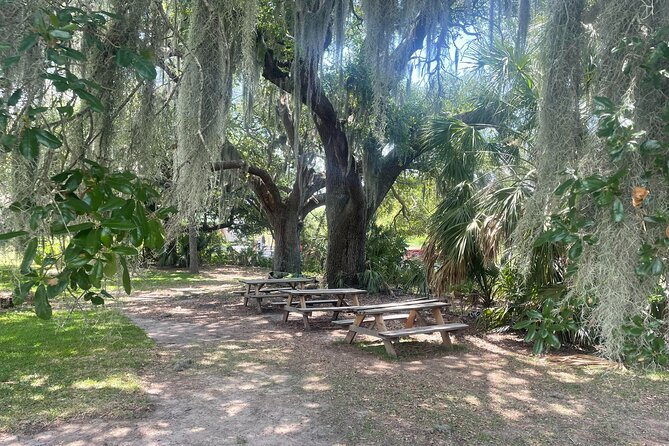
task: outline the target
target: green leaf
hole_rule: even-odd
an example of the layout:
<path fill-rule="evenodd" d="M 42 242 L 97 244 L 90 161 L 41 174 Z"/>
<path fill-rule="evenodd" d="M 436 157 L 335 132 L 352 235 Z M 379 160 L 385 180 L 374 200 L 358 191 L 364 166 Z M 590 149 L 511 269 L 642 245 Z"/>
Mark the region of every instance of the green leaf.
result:
<path fill-rule="evenodd" d="M 99 207 L 99 212 L 104 212 L 111 211 L 122 208 L 126 204 L 126 200 L 118 197 L 111 197 L 104 201 Z"/>
<path fill-rule="evenodd" d="M 554 194 L 558 196 L 562 196 L 567 190 L 569 190 L 576 180 L 572 178 L 567 180 L 558 186 L 555 191 Z"/>
<path fill-rule="evenodd" d="M 615 105 L 609 98 L 601 96 L 596 96 L 592 98 L 596 108 L 601 109 L 605 111 L 614 111 L 615 109 Z"/>
<path fill-rule="evenodd" d="M 163 228 L 161 224 L 158 220 L 150 220 L 148 223 L 149 232 L 147 237 L 145 240 L 145 246 L 150 249 L 161 249 L 164 245 L 164 232 Z"/>
<path fill-rule="evenodd" d="M 55 285 L 51 285 L 47 286 L 47 296 L 49 299 L 54 298 L 61 294 L 68 286 L 70 277 L 70 273 L 66 272 L 62 272 L 58 277 L 58 283 Z"/>
<path fill-rule="evenodd" d="M 130 277 L 125 258 L 121 255 L 118 255 L 119 261 L 122 267 L 122 281 L 124 290 L 128 296 L 131 292 L 131 284 Z"/>
<path fill-rule="evenodd" d="M 544 348 L 544 341 L 541 337 L 540 339 L 536 340 L 534 344 L 533 351 L 534 355 L 539 355 L 543 352 Z"/>
<path fill-rule="evenodd" d="M 156 217 L 160 219 L 163 219 L 177 212 L 177 211 L 176 207 L 172 206 L 168 207 L 162 208 L 155 213 Z"/>
<path fill-rule="evenodd" d="M 104 246 L 109 247 L 110 247 L 113 241 L 113 236 L 112 231 L 108 228 L 103 227 L 101 230 L 100 235 L 100 241 Z"/>
<path fill-rule="evenodd" d="M 568 253 L 568 255 L 569 259 L 573 260 L 577 260 L 582 254 L 583 250 L 583 245 L 581 240 L 579 239 L 573 244 Z"/>
<path fill-rule="evenodd" d="M 28 234 L 28 232 L 24 231 L 11 231 L 13 232 L 9 232 L 0 234 L 0 241 L 8 240 Z"/>
<path fill-rule="evenodd" d="M 78 188 L 81 183 L 83 179 L 83 174 L 79 171 L 74 171 L 67 180 L 64 184 L 65 189 L 71 192 L 73 192 Z"/>
<path fill-rule="evenodd" d="M 103 266 L 102 262 L 98 260 L 93 267 L 90 273 L 90 280 L 94 287 L 99 288 L 101 287 L 101 283 L 104 273 Z"/>
<path fill-rule="evenodd" d="M 58 223 L 52 225 L 51 229 L 52 235 L 59 235 L 69 233 L 74 234 L 86 230 L 93 228 L 94 224 L 90 222 L 80 223 L 81 224 L 70 225 L 66 226 Z"/>
<path fill-rule="evenodd" d="M 102 305 L 104 305 L 105 302 L 103 298 L 98 294 L 94 294 L 91 298 L 90 300 L 92 304 L 97 306 Z"/>
<path fill-rule="evenodd" d="M 593 175 L 582 180 L 581 185 L 582 189 L 586 192 L 593 192 L 598 190 L 606 186 L 607 182 L 602 178 L 598 175 Z"/>
<path fill-rule="evenodd" d="M 664 268 L 664 264 L 661 258 L 659 257 L 655 257 L 650 266 L 650 274 L 655 276 L 659 276 L 663 272 Z"/>
<path fill-rule="evenodd" d="M 543 318 L 542 314 L 535 310 L 529 310 L 526 312 L 526 316 L 530 319 L 535 321 L 539 320 L 543 320 Z"/>
<path fill-rule="evenodd" d="M 63 46 L 59 46 L 63 52 L 65 56 L 73 60 L 80 61 L 86 61 L 86 57 L 84 54 L 77 50 L 67 47 Z"/>
<path fill-rule="evenodd" d="M 62 40 L 69 40 L 72 38 L 72 34 L 70 32 L 62 30 L 57 29 L 49 31 L 49 34 L 52 38 Z"/>
<path fill-rule="evenodd" d="M 624 220 L 624 207 L 622 202 L 619 197 L 615 197 L 613 201 L 612 208 L 612 218 L 614 222 L 618 223 Z"/>
<path fill-rule="evenodd" d="M 102 221 L 101 223 L 102 227 L 107 228 L 114 230 L 131 230 L 136 228 L 135 223 L 131 220 L 129 220 L 117 217 L 113 217 L 115 218 L 110 218 Z"/>
<path fill-rule="evenodd" d="M 72 174 L 73 170 L 66 170 L 51 177 L 51 180 L 57 183 L 61 183 L 64 181 Z"/>
<path fill-rule="evenodd" d="M 35 33 L 31 33 L 22 39 L 17 49 L 19 52 L 23 52 L 27 51 L 34 46 L 37 42 L 39 38 L 39 34 Z"/>
<path fill-rule="evenodd" d="M 137 56 L 136 54 L 124 47 L 118 49 L 116 56 L 116 63 L 122 67 L 126 67 L 130 66 L 133 61 Z"/>
<path fill-rule="evenodd" d="M 89 166 L 91 173 L 96 179 L 101 180 L 107 173 L 109 170 L 98 163 L 89 159 L 83 159 L 83 162 Z"/>
<path fill-rule="evenodd" d="M 550 346 L 556 349 L 560 348 L 561 344 L 558 337 L 554 334 L 550 333 L 546 340 Z"/>
<path fill-rule="evenodd" d="M 15 90 L 12 94 L 7 100 L 7 105 L 11 107 L 16 105 L 20 99 L 22 95 L 22 89 L 18 88 L 20 89 Z"/>
<path fill-rule="evenodd" d="M 155 66 L 151 61 L 141 58 L 136 58 L 132 63 L 133 68 L 134 68 L 136 73 L 142 78 L 150 81 L 155 79 L 157 74 Z"/>
<path fill-rule="evenodd" d="M 90 277 L 83 268 L 79 268 L 81 269 L 77 270 L 74 276 L 76 283 L 81 289 L 85 290 L 89 290 L 92 286 Z"/>
<path fill-rule="evenodd" d="M 27 128 L 23 133 L 19 146 L 19 150 L 22 156 L 27 159 L 32 160 L 36 159 L 39 155 L 39 145 L 36 134 L 35 130 L 31 128 Z"/>
<path fill-rule="evenodd" d="M 54 149 L 58 148 L 62 146 L 61 140 L 52 133 L 46 130 L 42 129 L 36 129 L 35 131 L 37 140 L 39 143 L 45 146 L 50 149 Z"/>
<path fill-rule="evenodd" d="M 35 293 L 35 307 L 36 315 L 40 318 L 46 320 L 50 319 L 52 315 L 52 308 L 49 302 L 46 289 L 43 285 L 39 285 Z"/>
<path fill-rule="evenodd" d="M 103 196 L 102 192 L 98 189 L 93 187 L 87 191 L 82 200 L 89 205 L 92 211 L 97 211 L 101 205 L 103 200 Z"/>
<path fill-rule="evenodd" d="M 56 108 L 59 113 L 65 117 L 70 117 L 72 116 L 74 112 L 74 108 L 70 105 L 65 105 L 67 106 L 58 107 Z"/>
<path fill-rule="evenodd" d="M 525 338 L 524 339 L 525 342 L 532 342 L 537 334 L 535 325 L 531 325 L 528 330 L 528 332 Z"/>
<path fill-rule="evenodd" d="M 116 246 L 111 249 L 113 253 L 114 252 L 118 254 L 121 254 L 125 256 L 133 256 L 138 255 L 138 251 L 134 247 L 126 246 Z"/>
<path fill-rule="evenodd" d="M 71 209 L 73 211 L 78 215 L 82 215 L 87 213 L 91 211 L 90 207 L 83 201 L 77 197 L 72 195 L 60 203 L 60 206 Z"/>
<path fill-rule="evenodd" d="M 35 285 L 35 280 L 23 282 L 14 288 L 13 295 L 16 305 L 22 304 L 25 299 L 33 286 Z"/>
<path fill-rule="evenodd" d="M 116 261 L 113 257 L 110 259 L 106 259 L 103 269 L 104 273 L 104 276 L 110 278 L 114 277 L 117 271 L 117 265 Z"/>
<path fill-rule="evenodd" d="M 133 185 L 129 182 L 127 178 L 122 177 L 114 175 L 108 178 L 106 183 L 114 189 L 119 191 L 130 195 L 134 193 L 134 189 Z"/>
<path fill-rule="evenodd" d="M 100 99 L 93 95 L 87 91 L 81 88 L 73 89 L 73 90 L 78 97 L 79 97 L 86 102 L 93 111 L 98 112 L 104 112 L 105 108 Z"/>
<path fill-rule="evenodd" d="M 526 329 L 528 328 L 535 323 L 534 321 L 530 320 L 522 320 L 524 321 L 517 322 L 517 323 L 513 325 L 513 329 L 518 329 L 518 330 L 522 329 Z"/>
<path fill-rule="evenodd" d="M 32 264 L 35 258 L 38 245 L 38 239 L 33 237 L 28 243 L 24 252 L 23 259 L 20 267 L 20 271 L 22 274 L 26 274 L 30 273 Z"/>

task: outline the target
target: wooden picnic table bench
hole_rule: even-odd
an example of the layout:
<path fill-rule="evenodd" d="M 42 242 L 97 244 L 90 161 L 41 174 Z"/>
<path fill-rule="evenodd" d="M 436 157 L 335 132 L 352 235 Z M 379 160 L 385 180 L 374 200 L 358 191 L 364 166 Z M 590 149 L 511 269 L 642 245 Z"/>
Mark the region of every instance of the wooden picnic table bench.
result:
<path fill-rule="evenodd" d="M 289 290 L 285 292 L 289 295 L 287 301 L 283 308 L 283 321 L 286 323 L 291 312 L 296 312 L 302 314 L 304 329 L 310 329 L 309 320 L 309 316 L 316 311 L 333 311 L 335 319 L 344 308 L 349 308 L 345 299 L 349 297 L 355 306 L 360 306 L 359 296 L 368 294 L 366 290 L 350 288 L 336 288 L 334 289 L 313 289 Z M 335 306 L 319 306 L 321 303 L 326 305 L 331 304 Z M 293 305 L 295 301 L 299 301 L 299 305 Z"/>
<path fill-rule="evenodd" d="M 285 290 L 292 290 L 304 287 L 305 284 L 316 283 L 317 279 L 310 277 L 303 277 L 287 278 L 278 279 L 274 278 L 258 279 L 239 279 L 240 282 L 246 285 L 246 289 L 243 293 L 243 303 L 246 307 L 250 298 L 256 301 L 256 308 L 258 313 L 262 313 L 262 300 L 267 298 L 288 297 Z"/>
<path fill-rule="evenodd" d="M 393 344 L 393 340 L 418 334 L 426 334 L 439 332 L 445 345 L 451 345 L 449 333 L 469 327 L 465 324 L 445 322 L 441 310 L 448 305 L 446 302 L 407 302 L 389 306 L 354 310 L 355 318 L 349 329 L 345 341 L 351 344 L 358 333 L 379 338 L 383 341 L 387 353 L 391 356 L 398 356 Z M 384 322 L 393 319 L 398 314 L 405 316 L 407 311 L 409 312 L 403 329 L 395 330 L 388 330 Z M 435 323 L 431 324 L 420 314 L 427 311 L 431 312 Z M 413 327 L 417 320 L 427 325 Z"/>

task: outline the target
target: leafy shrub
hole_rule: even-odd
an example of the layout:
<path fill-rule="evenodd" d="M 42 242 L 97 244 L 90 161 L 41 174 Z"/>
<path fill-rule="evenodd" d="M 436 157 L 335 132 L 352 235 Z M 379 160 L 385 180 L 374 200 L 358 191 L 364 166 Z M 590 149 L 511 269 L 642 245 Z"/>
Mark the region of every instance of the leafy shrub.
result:
<path fill-rule="evenodd" d="M 646 320 L 639 315 L 635 315 L 629 323 L 623 326 L 626 337 L 624 349 L 625 358 L 627 362 L 637 364 L 644 366 L 666 366 L 669 358 L 669 347 L 666 342 L 665 337 L 669 332 L 666 322 L 655 318 L 648 314 Z"/>
<path fill-rule="evenodd" d="M 541 312 L 534 309 L 528 309 L 524 314 L 522 320 L 514 325 L 514 329 L 527 329 L 527 334 L 523 340 L 534 343 L 533 352 L 538 355 L 549 350 L 550 348 L 559 349 L 562 344 L 562 338 L 571 332 L 575 332 L 578 328 L 574 320 L 574 309 L 569 305 L 569 301 L 559 303 L 552 298 L 547 298 L 542 303 L 541 308 Z"/>
<path fill-rule="evenodd" d="M 430 291 L 425 265 L 423 261 L 419 259 L 407 259 L 402 262 L 399 273 L 399 283 L 402 289 L 407 292 L 424 295 L 428 295 Z"/>
<path fill-rule="evenodd" d="M 391 228 L 383 228 L 376 225 L 372 225 L 368 233 L 366 245 L 366 255 L 367 263 L 365 271 L 360 276 L 360 281 L 370 292 L 377 292 L 388 289 L 389 284 L 397 284 L 401 283 L 401 267 L 407 246 L 406 239 Z"/>

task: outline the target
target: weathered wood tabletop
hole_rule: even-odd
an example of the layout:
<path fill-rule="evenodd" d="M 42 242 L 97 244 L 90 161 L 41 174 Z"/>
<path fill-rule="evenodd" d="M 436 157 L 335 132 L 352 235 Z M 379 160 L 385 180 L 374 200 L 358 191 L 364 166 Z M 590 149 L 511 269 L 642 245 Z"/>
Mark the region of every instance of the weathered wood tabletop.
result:
<path fill-rule="evenodd" d="M 443 318 L 442 309 L 450 305 L 446 303 L 430 301 L 432 302 L 399 302 L 395 305 L 372 308 L 361 308 L 352 310 L 355 314 L 355 318 L 350 326 L 345 341 L 351 344 L 358 333 L 379 338 L 383 341 L 387 353 L 391 356 L 398 356 L 392 341 L 403 337 L 407 337 L 412 335 L 439 332 L 442 338 L 442 342 L 447 345 L 451 345 L 450 332 L 467 328 L 467 324 L 455 323 L 446 323 Z M 403 329 L 395 330 L 388 330 L 384 320 L 399 319 L 393 316 L 399 313 L 407 313 Z M 429 321 L 424 316 L 423 312 L 431 312 L 435 323 Z M 424 325 L 415 328 L 416 320 Z"/>
<path fill-rule="evenodd" d="M 334 313 L 334 319 L 338 318 L 338 314 L 342 311 L 342 307 L 349 308 L 346 299 L 349 297 L 354 306 L 360 306 L 360 302 L 359 297 L 367 294 L 366 290 L 351 288 L 333 288 L 328 289 L 315 289 L 285 290 L 288 295 L 288 300 L 283 309 L 283 321 L 286 322 L 291 312 L 301 313 L 305 329 L 310 329 L 309 317 L 313 311 L 329 311 Z M 299 303 L 297 306 L 292 303 L 299 299 Z"/>
<path fill-rule="evenodd" d="M 297 277 L 293 278 L 289 278 L 243 279 L 238 280 L 246 286 L 246 291 L 242 294 L 244 306 L 248 304 L 248 300 L 252 298 L 256 301 L 258 314 L 262 312 L 262 300 L 266 298 L 287 297 L 287 295 L 281 294 L 271 294 L 271 292 L 287 291 L 276 288 L 280 286 L 287 287 L 291 289 L 303 288 L 305 284 L 313 283 L 317 283 L 317 279 L 310 277 Z"/>

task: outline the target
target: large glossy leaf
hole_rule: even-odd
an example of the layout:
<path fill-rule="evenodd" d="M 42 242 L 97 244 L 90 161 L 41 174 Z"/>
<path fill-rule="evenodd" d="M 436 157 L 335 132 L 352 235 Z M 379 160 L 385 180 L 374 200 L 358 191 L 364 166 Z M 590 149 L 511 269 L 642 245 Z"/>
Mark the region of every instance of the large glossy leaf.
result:
<path fill-rule="evenodd" d="M 119 217 L 114 217 L 102 221 L 101 223 L 102 227 L 107 228 L 113 230 L 131 230 L 135 228 L 136 224 L 131 220 L 126 219 Z"/>
<path fill-rule="evenodd" d="M 9 232 L 0 234 L 0 241 L 2 241 L 7 240 L 26 235 L 29 233 L 25 231 L 11 231 L 13 232 Z"/>
<path fill-rule="evenodd" d="M 613 221 L 617 223 L 623 221 L 624 217 L 624 207 L 622 202 L 619 197 L 615 197 L 613 200 L 612 209 L 612 217 Z"/>
<path fill-rule="evenodd" d="M 55 149 L 61 147 L 62 143 L 60 139 L 52 133 L 46 130 L 42 129 L 36 129 L 35 131 L 38 142 L 43 145 L 50 149 Z"/>
<path fill-rule="evenodd" d="M 39 145 L 36 134 L 35 129 L 29 128 L 24 131 L 19 144 L 19 150 L 22 156 L 30 160 L 36 159 L 39 155 Z"/>
<path fill-rule="evenodd" d="M 118 257 L 120 263 L 122 267 L 122 282 L 124 290 L 129 296 L 131 292 L 131 284 L 130 277 L 127 265 L 125 258 L 121 254 Z"/>
<path fill-rule="evenodd" d="M 23 274 L 27 274 L 31 271 L 31 266 L 35 258 L 37 250 L 38 242 L 38 238 L 32 238 L 28 243 L 24 252 L 23 259 L 20 268 L 20 272 Z"/>
<path fill-rule="evenodd" d="M 44 285 L 39 285 L 35 293 L 35 310 L 38 317 L 42 319 L 47 320 L 51 318 L 52 314 L 52 308 L 49 302 L 46 289 Z"/>

